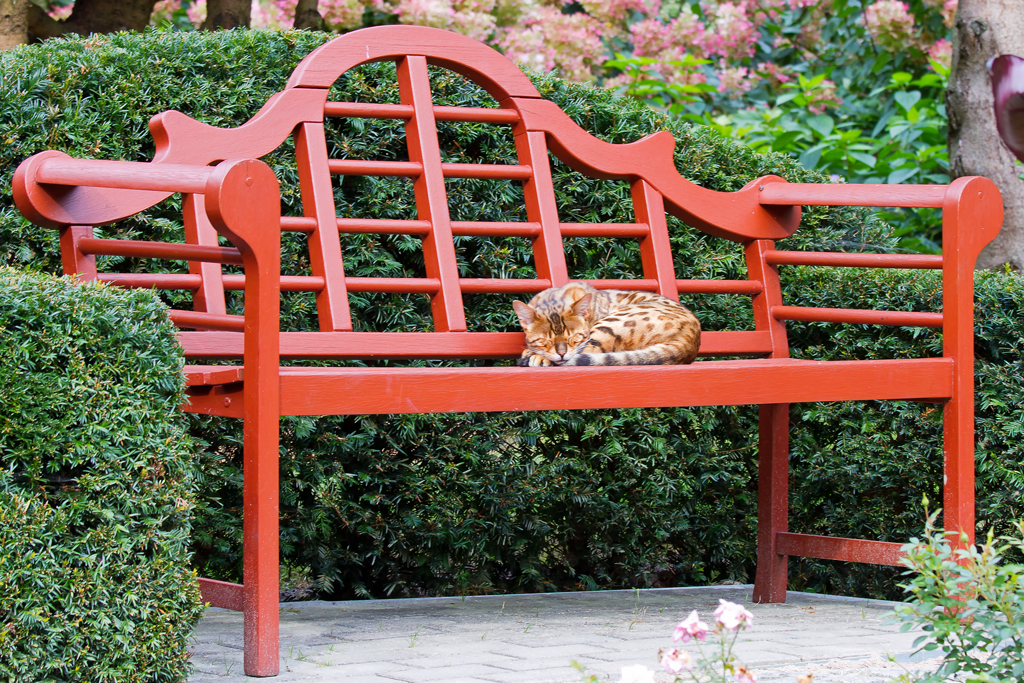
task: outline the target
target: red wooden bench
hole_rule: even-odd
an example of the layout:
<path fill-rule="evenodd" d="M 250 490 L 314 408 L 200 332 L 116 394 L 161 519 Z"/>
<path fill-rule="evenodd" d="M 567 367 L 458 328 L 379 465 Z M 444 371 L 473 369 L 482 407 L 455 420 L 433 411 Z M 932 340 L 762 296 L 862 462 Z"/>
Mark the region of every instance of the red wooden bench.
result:
<path fill-rule="evenodd" d="M 973 536 L 973 269 L 976 256 L 1001 228 L 1002 206 L 998 189 L 987 178 L 961 178 L 947 186 L 789 184 L 777 177 L 764 177 L 731 194 L 706 190 L 680 177 L 673 163 L 674 138 L 664 131 L 622 146 L 600 141 L 577 126 L 502 55 L 466 37 L 428 28 L 391 25 L 348 33 L 314 51 L 299 64 L 286 86 L 251 121 L 234 130 L 215 129 L 170 110 L 150 121 L 157 149 L 153 163 L 80 160 L 49 150 L 22 162 L 13 181 L 16 200 L 25 217 L 59 231 L 65 273 L 122 286 L 193 290 L 194 310 L 172 312 L 188 361 L 241 359 L 238 366 L 187 365 L 190 401 L 184 410 L 244 419 L 244 586 L 200 580 L 209 603 L 245 611 L 245 672 L 264 677 L 278 672 L 278 427 L 280 415 L 415 413 L 756 404 L 760 406 L 758 559 L 754 595 L 757 601 L 785 601 L 788 555 L 895 565 L 899 544 L 788 533 L 788 403 L 899 398 L 944 403 L 945 525 Z M 530 294 L 569 280 L 562 243 L 564 236 L 634 237 L 639 240 L 644 279 L 595 281 L 596 286 L 658 291 L 669 298 L 684 293 L 749 294 L 756 323 L 753 331 L 704 332 L 700 356 L 749 357 L 664 367 L 280 367 L 280 359 L 425 359 L 516 358 L 523 347 L 522 333 L 467 332 L 463 293 Z M 943 209 L 942 256 L 776 251 L 773 241 L 793 234 L 801 220 L 801 205 L 913 206 Z M 880 268 L 942 269 L 943 312 L 904 312 L 793 307 L 784 303 L 776 267 L 786 264 Z M 830 362 L 789 359 L 786 320 L 937 327 L 944 333 L 942 357 Z M 635 210 L 635 224 L 560 224 L 549 164 L 549 152 L 577 171 L 602 179 L 629 181 Z M 426 279 L 357 278 L 345 276 L 338 233 L 407 233 L 422 237 Z M 749 280 L 681 280 L 674 274 L 665 211 L 699 230 L 736 242 L 745 254 Z M 413 178 L 418 220 L 391 221 L 336 215 L 331 174 L 393 175 Z M 409 162 L 327 158 L 324 116 L 404 119 Z M 527 236 L 532 239 L 537 279 L 465 279 L 457 272 L 453 235 Z M 496 178 L 522 181 L 528 222 L 452 222 L 446 197 L 445 178 Z M 435 331 L 418 333 L 353 332 L 348 292 L 429 293 Z M 444 164 L 439 151 L 436 121 L 473 121 L 513 127 L 519 165 Z M 168 197 L 182 192 L 187 245 L 95 238 L 91 227 L 124 218 Z M 401 104 L 329 102 L 327 89 L 348 69 L 381 59 L 396 61 Z M 498 109 L 433 106 L 427 64 L 449 68 L 480 84 L 496 101 Z M 279 146 L 290 135 L 294 136 L 304 216 L 281 217 L 277 178 L 258 158 Z M 97 254 L 188 260 L 189 274 L 97 273 Z M 281 291 L 315 292 L 320 332 L 279 330 Z M 280 276 L 281 231 L 307 233 L 312 276 Z M 245 317 L 226 315 L 224 291 L 245 289 Z M 244 276 L 223 273 L 222 264 L 244 264 Z M 237 248 L 217 247 L 218 232 Z M 560 382 L 538 381 L 557 372 Z"/>

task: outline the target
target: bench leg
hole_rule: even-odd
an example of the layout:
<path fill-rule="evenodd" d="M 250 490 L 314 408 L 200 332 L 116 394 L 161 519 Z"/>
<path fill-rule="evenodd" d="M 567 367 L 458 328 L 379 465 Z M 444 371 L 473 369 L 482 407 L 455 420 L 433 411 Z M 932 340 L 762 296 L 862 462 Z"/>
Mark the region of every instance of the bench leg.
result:
<path fill-rule="evenodd" d="M 975 542 L 975 501 L 974 497 L 975 481 L 974 412 L 973 391 L 963 391 L 959 396 L 955 395 L 945 406 L 943 418 L 944 428 L 944 473 L 943 524 L 951 544 L 956 548 L 967 548 Z M 965 385 L 973 380 L 973 368 L 969 368 L 971 376 L 962 380 Z M 960 533 L 965 533 L 967 537 L 966 545 L 961 542 Z"/>
<path fill-rule="evenodd" d="M 257 438 L 260 426 L 246 424 L 243 498 L 244 506 L 243 531 L 244 670 L 247 675 L 263 677 L 279 675 L 279 590 L 277 421 L 276 415 L 264 425 L 266 439 Z"/>
<path fill-rule="evenodd" d="M 788 531 L 788 510 L 789 404 L 759 405 L 758 526 L 758 552 L 753 598 L 755 602 L 766 603 L 786 602 L 788 566 L 788 556 L 777 553 L 776 533 Z"/>

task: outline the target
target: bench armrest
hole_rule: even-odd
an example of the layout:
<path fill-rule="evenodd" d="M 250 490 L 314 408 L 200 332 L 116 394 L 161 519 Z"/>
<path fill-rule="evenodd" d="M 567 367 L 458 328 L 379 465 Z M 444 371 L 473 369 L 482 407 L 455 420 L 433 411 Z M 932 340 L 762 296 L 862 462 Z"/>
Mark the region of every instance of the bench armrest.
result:
<path fill-rule="evenodd" d="M 205 261 L 237 262 L 240 255 L 245 272 L 244 360 L 247 400 L 266 405 L 260 414 L 277 414 L 276 374 L 279 364 L 280 253 L 280 192 L 277 178 L 268 165 L 258 159 L 229 159 L 213 166 L 74 159 L 60 152 L 46 151 L 24 160 L 15 173 L 14 193 L 17 206 L 27 218 L 43 226 L 70 232 L 77 226 L 111 222 L 109 218 L 98 223 L 88 220 L 94 211 L 111 214 L 111 204 L 96 206 L 94 194 L 83 194 L 83 190 L 100 189 L 109 200 L 138 206 L 141 193 L 150 192 L 160 201 L 170 193 L 201 194 L 211 225 L 238 249 L 134 242 L 131 246 L 165 258 L 195 259 L 197 250 L 206 250 L 197 257 Z M 260 383 L 268 385 L 257 395 L 255 387 Z"/>

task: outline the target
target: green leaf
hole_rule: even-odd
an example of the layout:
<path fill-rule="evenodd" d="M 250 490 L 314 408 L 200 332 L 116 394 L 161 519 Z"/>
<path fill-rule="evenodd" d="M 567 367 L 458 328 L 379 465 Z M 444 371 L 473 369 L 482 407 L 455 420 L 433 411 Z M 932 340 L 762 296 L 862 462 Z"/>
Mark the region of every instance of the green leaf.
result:
<path fill-rule="evenodd" d="M 828 137 L 831 133 L 835 124 L 834 120 L 828 115 L 823 114 L 821 115 L 813 116 L 807 119 L 807 125 L 822 137 Z"/>
<path fill-rule="evenodd" d="M 921 99 L 922 95 L 920 91 L 915 90 L 913 91 L 897 91 L 894 95 L 895 101 L 908 113 Z"/>

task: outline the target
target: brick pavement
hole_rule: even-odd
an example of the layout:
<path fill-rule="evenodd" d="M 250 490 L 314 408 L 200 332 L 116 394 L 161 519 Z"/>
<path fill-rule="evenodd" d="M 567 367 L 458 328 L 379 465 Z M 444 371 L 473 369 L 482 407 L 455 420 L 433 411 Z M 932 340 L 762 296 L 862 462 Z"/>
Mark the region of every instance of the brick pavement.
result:
<path fill-rule="evenodd" d="M 750 605 L 751 586 L 708 587 L 522 595 L 331 602 L 298 602 L 281 604 L 281 674 L 278 683 L 433 683 L 575 683 L 583 678 L 573 662 L 606 681 L 618 681 L 622 666 L 643 664 L 656 669 L 658 648 L 672 646 L 672 628 L 694 608 L 710 623 L 719 598 L 746 604 L 755 615 L 754 626 L 741 634 L 737 655 L 765 681 L 793 681 L 800 673 L 815 673 L 815 683 L 889 681 L 906 667 L 928 666 L 929 662 L 907 664 L 917 633 L 899 633 L 897 625 L 885 623 L 895 603 L 790 592 L 787 604 Z M 196 670 L 187 683 L 250 681 L 242 673 L 242 614 L 211 607 L 194 633 L 193 660 Z M 889 653 L 903 664 L 886 661 Z"/>

